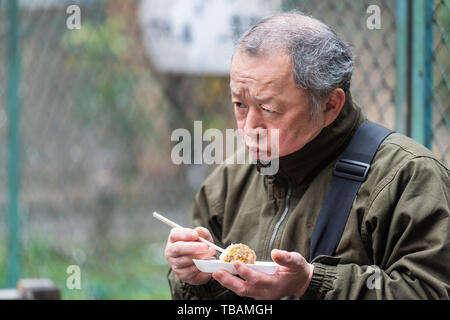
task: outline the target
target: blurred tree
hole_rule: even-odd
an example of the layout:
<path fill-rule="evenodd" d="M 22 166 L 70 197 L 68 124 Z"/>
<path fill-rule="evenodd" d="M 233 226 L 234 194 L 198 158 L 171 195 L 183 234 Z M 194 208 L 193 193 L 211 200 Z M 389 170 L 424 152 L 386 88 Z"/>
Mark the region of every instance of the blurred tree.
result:
<path fill-rule="evenodd" d="M 125 168 L 127 174 L 134 174 L 136 169 L 135 155 L 140 153 L 143 143 L 151 136 L 152 123 L 141 102 L 134 97 L 141 78 L 146 75 L 142 72 L 137 72 L 125 63 L 128 51 L 134 47 L 133 39 L 127 37 L 121 32 L 121 28 L 125 23 L 124 19 L 117 17 L 111 17 L 98 24 L 84 21 L 81 30 L 67 32 L 62 41 L 63 48 L 68 53 L 67 66 L 69 71 L 77 75 L 74 91 L 78 104 L 78 113 L 81 119 L 89 124 L 94 125 L 100 121 L 106 121 L 109 128 L 109 133 L 121 141 L 129 156 Z"/>

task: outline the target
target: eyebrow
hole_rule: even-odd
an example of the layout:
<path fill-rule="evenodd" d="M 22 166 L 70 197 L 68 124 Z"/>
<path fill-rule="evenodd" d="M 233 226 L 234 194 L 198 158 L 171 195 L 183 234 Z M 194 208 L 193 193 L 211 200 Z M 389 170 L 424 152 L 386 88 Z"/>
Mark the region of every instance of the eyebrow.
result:
<path fill-rule="evenodd" d="M 253 99 L 260 103 L 266 103 L 272 101 L 274 97 L 273 96 L 271 97 L 262 97 L 264 98 L 253 97 Z M 232 96 L 234 96 L 240 98 L 241 96 L 240 94 L 232 90 L 231 91 Z"/>
<path fill-rule="evenodd" d="M 264 98 L 253 97 L 253 99 L 262 104 L 267 103 L 273 101 L 274 97 L 275 96 L 270 96 L 272 97 L 262 97 Z"/>

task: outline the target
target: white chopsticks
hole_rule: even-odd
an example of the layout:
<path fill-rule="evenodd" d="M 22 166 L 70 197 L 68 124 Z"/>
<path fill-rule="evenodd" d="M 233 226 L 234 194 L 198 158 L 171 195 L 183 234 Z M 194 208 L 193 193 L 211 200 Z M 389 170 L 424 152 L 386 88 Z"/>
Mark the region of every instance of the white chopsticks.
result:
<path fill-rule="evenodd" d="M 172 227 L 179 228 L 183 228 L 183 227 L 168 219 L 161 215 L 156 212 L 153 212 L 153 216 L 162 222 Z M 218 251 L 220 252 L 224 252 L 225 251 L 224 249 L 205 239 L 201 237 L 199 237 L 199 240 L 205 243 L 214 248 Z"/>

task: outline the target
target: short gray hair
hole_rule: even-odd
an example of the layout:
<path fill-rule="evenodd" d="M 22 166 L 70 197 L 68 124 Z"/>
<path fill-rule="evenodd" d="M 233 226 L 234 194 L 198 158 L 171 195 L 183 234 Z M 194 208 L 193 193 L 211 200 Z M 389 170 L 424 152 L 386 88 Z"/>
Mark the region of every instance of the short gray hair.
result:
<path fill-rule="evenodd" d="M 353 57 L 349 45 L 342 40 L 333 30 L 321 21 L 297 11 L 273 15 L 262 19 L 253 26 L 237 41 L 236 48 L 250 55 L 256 55 L 275 50 L 285 50 L 293 62 L 293 77 L 297 87 L 309 90 L 312 106 L 312 115 L 316 114 L 320 110 L 321 102 L 333 89 L 342 88 L 344 92 L 349 93 L 351 77 L 353 70 Z"/>

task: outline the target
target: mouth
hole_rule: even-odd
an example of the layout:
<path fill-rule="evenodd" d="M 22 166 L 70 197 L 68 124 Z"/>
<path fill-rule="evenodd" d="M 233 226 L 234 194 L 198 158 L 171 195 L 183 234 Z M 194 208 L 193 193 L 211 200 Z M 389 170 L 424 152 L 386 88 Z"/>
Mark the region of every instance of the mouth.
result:
<path fill-rule="evenodd" d="M 261 160 L 266 161 L 270 160 L 271 156 L 271 154 L 270 150 L 262 150 L 256 147 L 246 145 L 250 153 L 251 157 L 257 160 Z"/>

